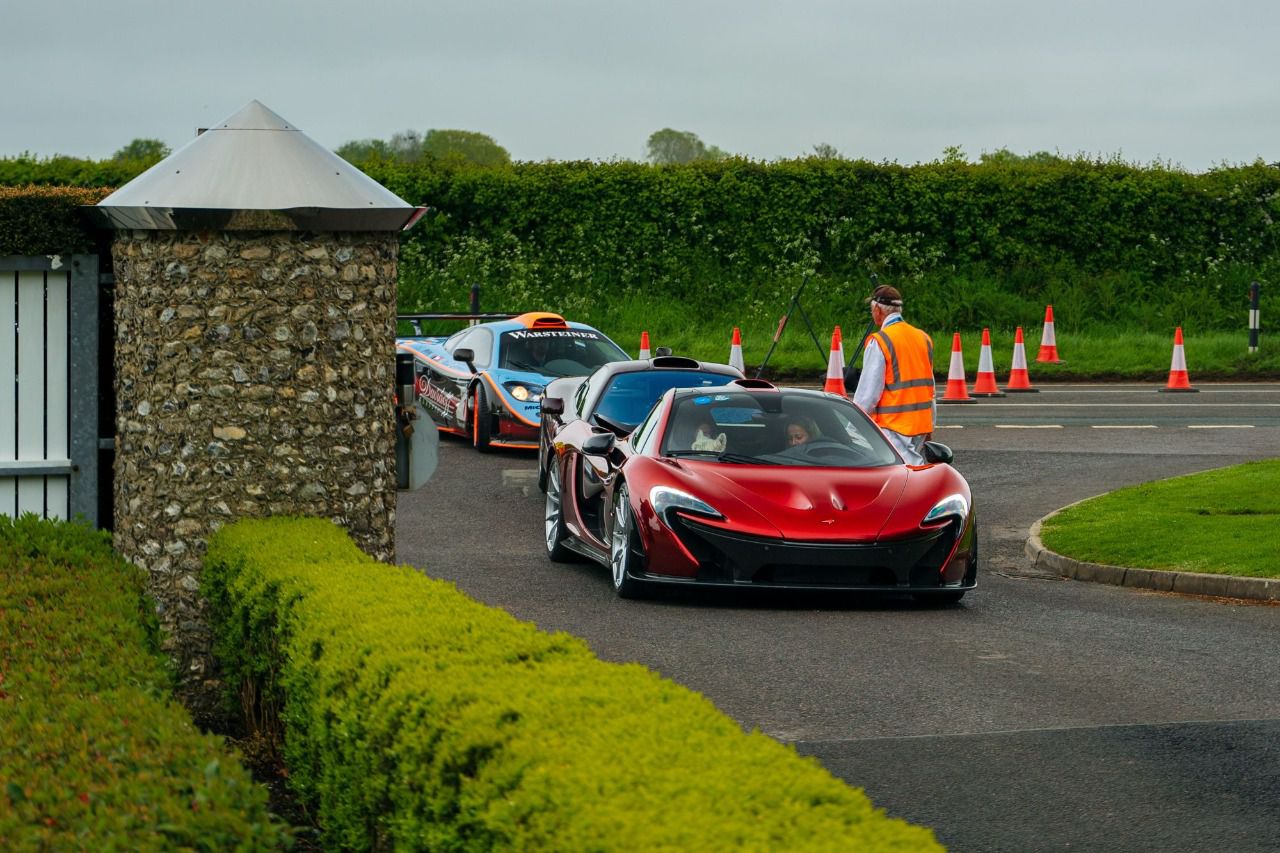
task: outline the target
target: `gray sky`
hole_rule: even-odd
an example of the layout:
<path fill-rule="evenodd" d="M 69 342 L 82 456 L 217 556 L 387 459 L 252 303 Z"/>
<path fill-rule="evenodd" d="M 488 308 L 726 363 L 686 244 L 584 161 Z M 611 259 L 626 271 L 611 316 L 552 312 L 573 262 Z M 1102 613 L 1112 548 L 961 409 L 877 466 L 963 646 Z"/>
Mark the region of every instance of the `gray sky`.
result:
<path fill-rule="evenodd" d="M 1146 163 L 1159 158 L 1199 172 L 1225 162 L 1280 161 L 1280 4 L 1273 0 L 1128 2 L 1005 0 L 867 2 L 862 0 L 588 2 L 584 0 L 285 1 L 0 0 L 0 156 L 59 153 L 103 159 L 135 137 L 159 138 L 175 148 L 255 97 L 330 149 L 356 138 L 386 138 L 403 129 L 458 128 L 490 134 L 518 160 L 643 158 L 648 134 L 664 127 L 693 131 L 706 143 L 757 159 L 803 156 L 817 143 L 833 144 L 844 156 L 912 163 L 937 159 L 945 147 L 958 144 L 971 158 L 991 150 L 1081 152 Z"/>

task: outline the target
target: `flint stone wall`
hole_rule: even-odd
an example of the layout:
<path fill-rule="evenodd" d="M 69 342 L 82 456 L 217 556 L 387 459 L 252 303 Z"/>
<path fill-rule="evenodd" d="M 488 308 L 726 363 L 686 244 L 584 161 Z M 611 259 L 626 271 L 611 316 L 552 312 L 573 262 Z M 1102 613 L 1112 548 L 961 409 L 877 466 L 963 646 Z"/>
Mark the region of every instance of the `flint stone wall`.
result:
<path fill-rule="evenodd" d="M 396 486 L 393 407 L 394 347 L 398 241 L 395 234 L 217 233 L 122 231 L 114 241 L 117 425 L 114 505 L 116 550 L 148 572 L 169 652 L 178 664 L 185 698 L 199 716 L 216 706 L 218 688 L 198 578 L 208 535 L 238 518 L 289 515 L 325 516 L 347 529 L 360 548 L 379 560 L 393 561 Z"/>

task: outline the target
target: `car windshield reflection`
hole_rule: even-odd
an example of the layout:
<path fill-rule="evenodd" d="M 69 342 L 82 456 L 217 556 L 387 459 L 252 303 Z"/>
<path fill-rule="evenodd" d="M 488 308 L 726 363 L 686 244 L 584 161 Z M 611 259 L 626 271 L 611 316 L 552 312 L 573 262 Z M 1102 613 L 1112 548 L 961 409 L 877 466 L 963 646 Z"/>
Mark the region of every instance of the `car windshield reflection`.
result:
<path fill-rule="evenodd" d="M 662 455 L 721 463 L 840 468 L 872 468 L 900 464 L 900 460 L 873 422 L 850 402 L 811 392 L 787 390 L 756 394 L 743 392 L 681 393 L 676 400 L 662 444 Z"/>
<path fill-rule="evenodd" d="M 604 391 L 595 407 L 594 414 L 599 418 L 612 424 L 625 424 L 628 430 L 641 422 L 657 400 L 671 388 L 720 387 L 737 379 L 732 374 L 704 372 L 686 369 L 677 370 L 647 369 L 634 372 L 616 374 Z"/>
<path fill-rule="evenodd" d="M 500 368 L 528 372 L 557 377 L 586 375 L 605 364 L 629 359 L 628 355 L 602 334 L 592 329 L 571 328 L 554 330 L 516 330 L 503 333 L 500 342 Z"/>

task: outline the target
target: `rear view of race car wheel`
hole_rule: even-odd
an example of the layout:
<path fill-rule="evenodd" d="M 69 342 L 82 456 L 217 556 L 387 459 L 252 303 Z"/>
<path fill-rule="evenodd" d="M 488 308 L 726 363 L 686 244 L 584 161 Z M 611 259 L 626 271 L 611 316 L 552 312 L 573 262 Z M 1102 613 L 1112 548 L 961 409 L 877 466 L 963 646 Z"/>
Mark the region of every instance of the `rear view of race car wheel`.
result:
<path fill-rule="evenodd" d="M 567 536 L 564 521 L 562 485 L 559 467 L 555 460 L 551 460 L 545 499 L 545 542 L 548 556 L 551 561 L 563 563 L 576 561 L 576 555 L 566 547 L 564 543 Z"/>
<path fill-rule="evenodd" d="M 489 452 L 491 440 L 492 416 L 488 405 L 487 394 L 482 382 L 477 382 L 474 387 L 471 416 L 471 429 L 473 445 L 479 452 Z"/>
<path fill-rule="evenodd" d="M 629 497 L 629 489 L 625 483 L 619 487 L 615 497 L 613 530 L 610 539 L 610 566 L 614 591 L 621 598 L 635 598 L 643 596 L 647 590 L 645 583 L 633 576 L 642 570 L 644 555 L 639 535 L 635 528 L 634 519 Z"/>

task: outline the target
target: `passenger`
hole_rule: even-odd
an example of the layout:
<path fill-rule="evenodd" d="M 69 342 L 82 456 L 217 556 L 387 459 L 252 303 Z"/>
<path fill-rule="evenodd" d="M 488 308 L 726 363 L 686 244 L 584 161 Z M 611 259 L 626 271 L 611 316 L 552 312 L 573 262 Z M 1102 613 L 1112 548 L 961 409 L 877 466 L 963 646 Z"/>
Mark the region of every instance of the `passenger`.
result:
<path fill-rule="evenodd" d="M 786 432 L 786 446 L 790 448 L 805 444 L 818 438 L 820 434 L 815 422 L 810 417 L 797 415 L 787 421 Z"/>
<path fill-rule="evenodd" d="M 699 417 L 695 434 L 691 442 L 690 449 L 695 450 L 703 450 L 717 452 L 723 452 L 727 444 L 727 435 L 723 432 L 716 433 L 716 425 L 709 415 L 704 414 Z"/>

